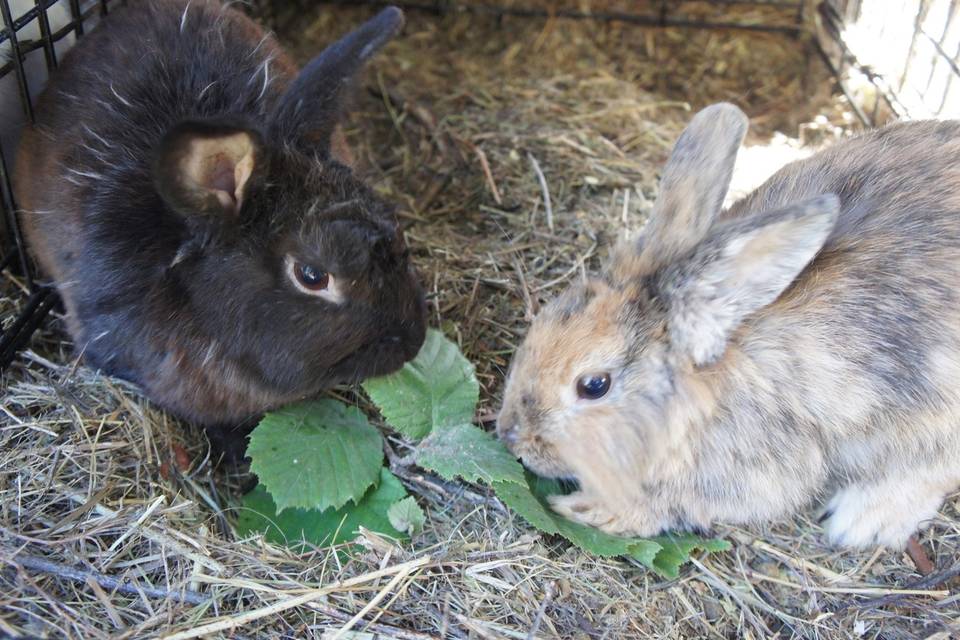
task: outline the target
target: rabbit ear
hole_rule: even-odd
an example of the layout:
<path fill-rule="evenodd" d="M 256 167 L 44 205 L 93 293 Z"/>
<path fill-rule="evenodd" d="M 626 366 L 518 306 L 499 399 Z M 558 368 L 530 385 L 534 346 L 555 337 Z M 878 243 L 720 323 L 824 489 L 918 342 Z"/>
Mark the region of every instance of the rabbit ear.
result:
<path fill-rule="evenodd" d="M 261 167 L 260 136 L 254 131 L 232 126 L 199 122 L 183 122 L 174 127 L 162 141 L 154 165 L 155 182 L 161 195 L 168 205 L 185 217 L 213 219 L 237 215 L 249 190 L 251 179 Z"/>
<path fill-rule="evenodd" d="M 388 7 L 355 30 L 329 46 L 304 67 L 278 102 L 271 117 L 273 131 L 283 142 L 302 142 L 305 138 L 323 153 L 329 152 L 331 137 L 339 121 L 346 90 L 355 76 L 367 61 L 399 31 L 403 24 L 403 14 L 397 7 Z"/>
<path fill-rule="evenodd" d="M 703 239 L 715 217 L 720 211 L 730 183 L 737 153 L 748 128 L 748 119 L 740 109 L 730 103 L 718 103 L 705 108 L 696 114 L 677 141 L 661 178 L 659 195 L 644 233 L 644 251 L 651 251 L 666 260 L 685 252 Z"/>
<path fill-rule="evenodd" d="M 711 235 L 700 244 L 689 258 L 667 268 L 663 273 L 662 290 L 667 302 L 669 335 L 674 348 L 689 355 L 697 365 L 709 364 L 721 356 L 725 349 L 728 338 L 747 316 L 773 302 L 794 280 L 821 249 L 834 227 L 839 210 L 839 199 L 833 195 L 824 195 L 792 206 L 743 220 L 738 220 L 714 227 Z"/>

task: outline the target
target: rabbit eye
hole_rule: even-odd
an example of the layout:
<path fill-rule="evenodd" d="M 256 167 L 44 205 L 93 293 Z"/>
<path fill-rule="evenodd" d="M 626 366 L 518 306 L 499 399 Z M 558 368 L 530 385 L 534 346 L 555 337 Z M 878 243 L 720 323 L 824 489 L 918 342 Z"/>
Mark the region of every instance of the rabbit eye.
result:
<path fill-rule="evenodd" d="M 314 265 L 302 262 L 288 255 L 286 259 L 286 272 L 288 277 L 298 290 L 305 294 L 319 297 L 340 305 L 344 300 L 342 293 L 337 286 L 337 282 L 333 275 Z"/>
<path fill-rule="evenodd" d="M 301 263 L 297 263 L 294 267 L 294 272 L 298 282 L 305 288 L 311 291 L 320 291 L 328 288 L 330 279 L 329 274 L 311 265 Z"/>
<path fill-rule="evenodd" d="M 594 400 L 601 398 L 609 391 L 611 380 L 609 373 L 588 374 L 577 380 L 577 393 L 579 397 L 583 399 Z"/>

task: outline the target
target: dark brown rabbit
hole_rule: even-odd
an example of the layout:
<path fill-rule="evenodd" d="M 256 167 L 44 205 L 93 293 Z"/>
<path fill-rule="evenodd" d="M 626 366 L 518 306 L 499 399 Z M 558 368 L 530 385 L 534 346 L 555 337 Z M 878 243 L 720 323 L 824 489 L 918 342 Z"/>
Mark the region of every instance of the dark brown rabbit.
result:
<path fill-rule="evenodd" d="M 425 333 L 424 299 L 393 211 L 352 173 L 338 129 L 346 91 L 366 61 L 401 28 L 402 13 L 390 7 L 325 50 L 299 73 L 274 40 L 243 14 L 212 0 L 153 0 L 119 8 L 69 53 L 38 102 L 36 125 L 25 134 L 17 160 L 15 187 L 28 240 L 43 271 L 52 278 L 65 303 L 70 334 L 88 364 L 141 385 L 149 397 L 176 414 L 205 425 L 236 423 L 277 405 L 314 394 L 328 386 L 393 371 L 418 351 Z"/>
<path fill-rule="evenodd" d="M 572 287 L 540 312 L 512 363 L 498 424 L 500 434 L 526 463 L 544 475 L 576 477 L 581 490 L 555 499 L 554 509 L 572 519 L 616 533 L 652 535 L 671 528 L 707 528 L 714 522 L 755 523 L 783 517 L 817 499 L 827 499 L 824 522 L 829 539 L 842 545 L 902 547 L 911 534 L 934 517 L 945 496 L 960 483 L 960 122 L 911 122 L 870 132 L 782 169 L 748 197 L 720 211 L 748 120 L 735 106 L 720 103 L 698 113 L 679 139 L 663 173 L 658 200 L 643 233 L 617 247 L 605 272 Z"/>

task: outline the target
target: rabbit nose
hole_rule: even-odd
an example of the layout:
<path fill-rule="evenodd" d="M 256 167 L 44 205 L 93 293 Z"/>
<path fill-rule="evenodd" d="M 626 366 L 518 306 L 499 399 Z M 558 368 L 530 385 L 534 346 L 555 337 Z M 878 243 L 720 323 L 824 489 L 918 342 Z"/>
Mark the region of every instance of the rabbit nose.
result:
<path fill-rule="evenodd" d="M 514 421 L 511 420 L 507 422 L 503 422 L 499 421 L 497 426 L 498 436 L 507 446 L 511 448 L 516 445 L 519 439 L 519 425 Z"/>

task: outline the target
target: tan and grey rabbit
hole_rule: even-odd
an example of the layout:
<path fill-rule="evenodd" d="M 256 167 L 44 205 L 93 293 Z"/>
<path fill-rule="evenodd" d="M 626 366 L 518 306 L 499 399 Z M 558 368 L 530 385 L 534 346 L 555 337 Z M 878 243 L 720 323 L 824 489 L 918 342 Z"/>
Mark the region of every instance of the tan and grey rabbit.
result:
<path fill-rule="evenodd" d="M 960 481 L 960 122 L 904 122 L 857 137 L 781 170 L 751 195 L 721 212 L 736 155 L 749 122 L 732 104 L 716 104 L 698 113 L 677 142 L 661 180 L 661 192 L 649 222 L 637 238 L 619 244 L 603 274 L 573 286 L 540 312 L 513 361 L 497 426 L 501 437 L 534 470 L 547 476 L 576 478 L 581 490 L 554 500 L 553 507 L 566 517 L 613 533 L 651 535 L 667 529 L 704 529 L 714 522 L 757 523 L 786 516 L 819 498 L 828 499 L 824 522 L 829 539 L 838 545 L 902 547 Z"/>

